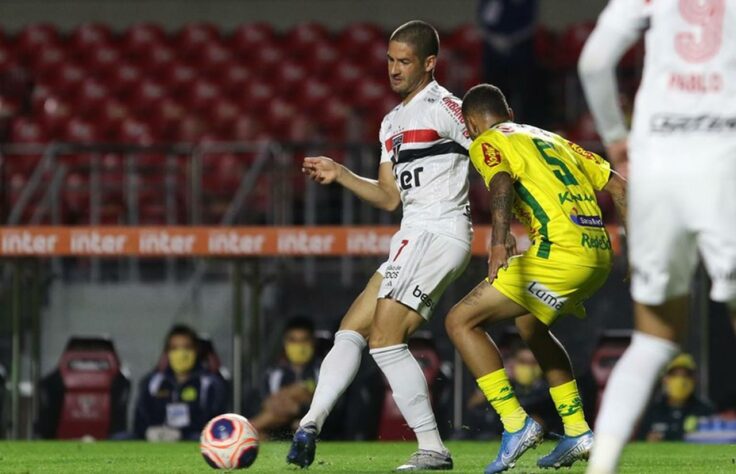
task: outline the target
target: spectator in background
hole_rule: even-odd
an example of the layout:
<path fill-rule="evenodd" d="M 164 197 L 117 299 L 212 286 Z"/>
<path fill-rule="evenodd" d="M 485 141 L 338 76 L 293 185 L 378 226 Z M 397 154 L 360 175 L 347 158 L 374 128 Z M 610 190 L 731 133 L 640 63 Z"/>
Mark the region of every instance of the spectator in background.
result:
<path fill-rule="evenodd" d="M 540 88 L 534 82 L 537 75 L 534 47 L 534 39 L 538 10 L 538 0 L 479 0 L 477 16 L 484 41 L 483 58 L 483 80 L 496 86 L 503 90 L 512 109 L 523 122 L 538 125 L 545 119 L 544 100 L 539 97 Z"/>
<path fill-rule="evenodd" d="M 309 317 L 298 316 L 288 320 L 283 333 L 283 355 L 277 364 L 267 369 L 262 392 L 262 402 L 261 412 L 252 419 L 253 425 L 258 429 L 260 434 L 277 438 L 288 438 L 297 426 L 298 422 L 308 409 L 315 389 L 320 364 L 314 359 L 315 347 L 314 324 Z"/>
<path fill-rule="evenodd" d="M 695 373 L 696 365 L 691 355 L 683 353 L 678 356 L 670 363 L 662 380 L 662 391 L 650 405 L 643 418 L 639 432 L 639 439 L 655 442 L 660 441 L 682 441 L 687 433 L 697 430 L 697 418 L 713 415 L 713 409 L 708 403 L 700 399 L 695 395 L 696 383 Z"/>
<path fill-rule="evenodd" d="M 169 332 L 165 339 L 164 350 L 166 357 L 164 366 L 156 369 L 143 378 L 140 384 L 138 398 L 136 405 L 134 428 L 136 436 L 151 441 L 195 440 L 199 438 L 200 432 L 209 419 L 227 411 L 227 396 L 225 383 L 219 375 L 204 369 L 200 363 L 198 338 L 193 329 L 184 325 L 175 325 Z"/>
<path fill-rule="evenodd" d="M 509 362 L 510 382 L 521 404 L 530 416 L 542 425 L 546 432 L 560 432 L 562 427 L 549 392 L 549 388 L 542 371 L 531 350 L 519 341 L 512 346 Z M 474 437 L 485 437 L 484 434 L 491 434 L 497 436 L 503 429 L 502 425 L 498 416 L 489 406 L 485 396 L 480 390 L 476 390 L 468 401 L 467 406 L 469 411 L 468 418 Z"/>

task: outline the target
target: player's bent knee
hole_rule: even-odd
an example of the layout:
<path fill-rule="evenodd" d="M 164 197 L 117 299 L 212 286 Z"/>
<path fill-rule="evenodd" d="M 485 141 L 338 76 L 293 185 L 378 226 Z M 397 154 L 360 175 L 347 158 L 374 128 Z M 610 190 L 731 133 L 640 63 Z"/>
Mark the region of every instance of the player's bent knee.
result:
<path fill-rule="evenodd" d="M 461 303 L 457 303 L 450 311 L 445 320 L 445 327 L 449 337 L 454 340 L 461 334 L 469 330 L 472 330 L 473 327 L 470 323 L 470 319 L 468 313 L 461 308 Z"/>

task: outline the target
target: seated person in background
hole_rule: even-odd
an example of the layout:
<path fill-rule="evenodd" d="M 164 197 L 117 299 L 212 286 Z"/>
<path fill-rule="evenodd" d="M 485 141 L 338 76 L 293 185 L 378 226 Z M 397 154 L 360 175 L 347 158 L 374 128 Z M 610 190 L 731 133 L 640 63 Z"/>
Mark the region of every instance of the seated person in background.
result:
<path fill-rule="evenodd" d="M 213 417 L 227 411 L 227 396 L 225 383 L 219 375 L 201 368 L 197 335 L 190 327 L 183 325 L 175 325 L 169 332 L 165 339 L 164 350 L 168 362 L 164 368 L 155 370 L 144 377 L 140 384 L 135 413 L 134 431 L 137 437 L 153 441 L 197 440 L 204 425 Z"/>
<path fill-rule="evenodd" d="M 261 412 L 251 420 L 262 436 L 289 438 L 301 418 L 307 411 L 315 389 L 319 366 L 314 356 L 315 348 L 314 323 L 308 317 L 298 316 L 288 320 L 283 333 L 283 356 L 277 364 L 267 369 L 262 392 L 262 402 Z"/>
<path fill-rule="evenodd" d="M 516 341 L 511 347 L 510 357 L 508 363 L 510 374 L 510 382 L 517 397 L 530 416 L 540 423 L 546 432 L 560 432 L 562 427 L 549 392 L 549 386 L 544 378 L 543 373 L 531 350 L 520 341 Z M 480 390 L 476 390 L 467 403 L 471 430 L 478 433 L 482 438 L 484 434 L 498 435 L 504 429 L 497 414 L 489 407 L 486 397 Z"/>
<path fill-rule="evenodd" d="M 662 379 L 662 391 L 654 399 L 645 413 L 639 431 L 639 439 L 646 440 L 651 442 L 662 441 L 682 441 L 686 433 L 697 430 L 697 418 L 713 415 L 713 408 L 695 395 L 696 381 L 695 375 L 696 365 L 691 355 L 684 353 L 676 357 L 669 365 Z"/>

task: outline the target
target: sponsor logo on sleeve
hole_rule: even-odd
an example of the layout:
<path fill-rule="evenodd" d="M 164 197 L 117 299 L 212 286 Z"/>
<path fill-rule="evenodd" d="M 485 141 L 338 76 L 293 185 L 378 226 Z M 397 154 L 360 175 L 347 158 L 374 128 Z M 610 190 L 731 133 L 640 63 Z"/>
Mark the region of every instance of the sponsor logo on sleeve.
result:
<path fill-rule="evenodd" d="M 502 160 L 501 152 L 489 143 L 483 142 L 481 145 L 484 159 L 484 163 L 489 167 L 493 167 L 499 165 Z"/>
<path fill-rule="evenodd" d="M 458 123 L 463 125 L 465 124 L 464 119 L 462 113 L 462 109 L 459 101 L 455 100 L 451 97 L 444 97 L 442 100 L 442 105 L 450 112 L 453 117 Z"/>

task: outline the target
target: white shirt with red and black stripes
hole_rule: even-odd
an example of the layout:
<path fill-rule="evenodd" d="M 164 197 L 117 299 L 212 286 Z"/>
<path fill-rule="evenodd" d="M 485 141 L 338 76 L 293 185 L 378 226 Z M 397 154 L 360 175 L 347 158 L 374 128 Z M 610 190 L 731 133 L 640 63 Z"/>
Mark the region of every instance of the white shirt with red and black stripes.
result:
<path fill-rule="evenodd" d="M 422 229 L 457 239 L 468 244 L 472 238 L 472 230 L 468 197 L 468 174 L 469 164 L 468 151 L 471 141 L 466 130 L 461 111 L 461 101 L 433 80 L 406 104 L 400 104 L 384 117 L 380 128 L 381 163 L 391 162 L 403 205 L 402 229 Z"/>

